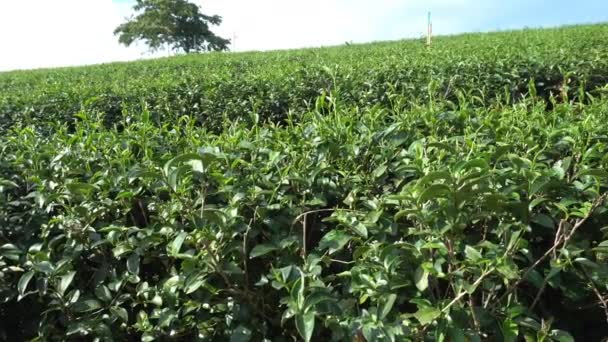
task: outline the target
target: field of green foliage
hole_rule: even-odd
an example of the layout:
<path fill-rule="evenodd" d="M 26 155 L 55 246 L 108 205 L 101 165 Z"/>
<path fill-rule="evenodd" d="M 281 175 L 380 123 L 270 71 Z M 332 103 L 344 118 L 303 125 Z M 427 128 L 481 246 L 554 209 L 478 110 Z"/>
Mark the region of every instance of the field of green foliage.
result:
<path fill-rule="evenodd" d="M 416 40 L 277 52 L 193 55 L 148 61 L 86 67 L 0 73 L 0 340 L 199 341 L 599 341 L 608 336 L 608 24 L 549 29 L 438 37 L 430 48 Z"/>

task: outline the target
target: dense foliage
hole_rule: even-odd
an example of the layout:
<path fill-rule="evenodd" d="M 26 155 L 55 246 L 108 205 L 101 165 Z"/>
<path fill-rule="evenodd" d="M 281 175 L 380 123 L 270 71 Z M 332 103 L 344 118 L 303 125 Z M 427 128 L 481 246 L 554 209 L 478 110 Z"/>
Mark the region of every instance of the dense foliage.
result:
<path fill-rule="evenodd" d="M 165 46 L 170 46 L 173 50 L 187 53 L 195 51 L 221 51 L 227 49 L 230 41 L 214 34 L 210 29 L 210 25 L 220 25 L 222 20 L 220 16 L 216 15 L 211 16 L 201 13 L 199 6 L 186 0 L 137 0 L 133 8 L 137 12 L 136 16 L 129 18 L 128 21 L 118 26 L 114 33 L 119 36 L 119 42 L 127 46 L 137 41 L 143 41 L 153 50 L 157 50 Z"/>
<path fill-rule="evenodd" d="M 608 106 L 605 59 L 608 48 L 597 35 L 575 35 L 582 32 L 606 32 L 605 25 L 573 28 L 443 38 L 429 52 L 411 42 L 265 54 L 217 55 L 130 64 L 0 75 L 5 129 L 0 148 L 0 339 L 75 340 L 87 336 L 105 340 L 139 340 L 286 341 L 290 340 L 387 341 L 598 341 L 608 335 Z M 546 89 L 551 76 L 559 86 L 552 94 Z M 517 101 L 500 90 L 519 91 Z M 63 93 L 63 100 L 44 106 L 46 102 Z M 494 78 L 508 68 L 513 77 Z M 199 92 L 184 93 L 184 87 L 198 87 Z M 269 98 L 286 100 L 274 108 Z M 534 70 L 525 77 L 512 70 Z M 245 64 L 242 74 L 230 69 Z M 293 73 L 296 64 L 310 62 Z M 498 51 L 512 51 L 498 59 Z M 120 79 L 132 71 L 129 82 Z"/>
<path fill-rule="evenodd" d="M 143 102 L 147 103 L 153 119 L 158 122 L 186 114 L 212 129 L 218 130 L 226 119 L 247 119 L 251 113 L 257 113 L 262 121 L 276 121 L 285 119 L 288 111 L 300 113 L 311 109 L 317 96 L 339 89 L 342 104 L 363 107 L 377 105 L 388 106 L 393 101 L 428 101 L 430 97 L 456 101 L 458 88 L 470 98 L 477 97 L 488 104 L 497 98 L 519 100 L 527 91 L 529 83 L 533 78 L 538 95 L 547 98 L 550 93 L 558 95 L 566 91 L 575 99 L 581 84 L 590 92 L 608 81 L 608 24 L 554 29 L 466 35 L 435 38 L 432 49 L 427 49 L 422 41 L 410 40 L 395 42 L 277 52 L 197 55 L 132 63 L 120 63 L 88 67 L 16 72 L 0 74 L 0 130 L 14 122 L 31 123 L 60 120 L 71 121 L 74 113 L 82 109 L 103 111 L 109 123 L 120 118 L 123 107 L 140 110 Z M 570 84 L 562 84 L 565 76 L 569 76 Z"/>

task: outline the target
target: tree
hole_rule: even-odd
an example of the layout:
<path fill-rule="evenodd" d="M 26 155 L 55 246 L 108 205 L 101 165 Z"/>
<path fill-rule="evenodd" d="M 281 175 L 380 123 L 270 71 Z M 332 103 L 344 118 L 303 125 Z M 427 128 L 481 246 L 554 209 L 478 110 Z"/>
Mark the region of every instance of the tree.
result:
<path fill-rule="evenodd" d="M 153 52 L 165 45 L 171 46 L 174 51 L 183 51 L 187 53 L 194 51 L 218 51 L 227 50 L 230 40 L 215 35 L 210 29 L 210 25 L 219 25 L 223 19 L 217 15 L 209 16 L 201 13 L 199 6 L 186 0 L 138 0 L 133 8 L 137 15 L 128 19 L 128 21 L 120 25 L 115 29 L 114 34 L 119 36 L 119 42 L 127 46 L 138 40 L 144 41 Z"/>

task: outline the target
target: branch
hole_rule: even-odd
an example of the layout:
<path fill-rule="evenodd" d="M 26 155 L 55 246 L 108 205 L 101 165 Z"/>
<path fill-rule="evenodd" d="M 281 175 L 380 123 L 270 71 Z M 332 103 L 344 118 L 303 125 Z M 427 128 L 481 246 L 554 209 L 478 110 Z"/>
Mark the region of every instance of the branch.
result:
<path fill-rule="evenodd" d="M 301 219 L 309 214 L 324 212 L 337 211 L 341 210 L 342 211 L 350 211 L 355 212 L 355 210 L 346 209 L 334 208 L 326 208 L 328 209 L 323 209 L 313 210 L 302 213 L 295 218 L 292 223 L 292 227 Z"/>
<path fill-rule="evenodd" d="M 245 232 L 243 236 L 242 250 L 243 258 L 243 262 L 245 277 L 245 284 L 247 289 L 249 289 L 250 285 L 249 276 L 248 265 L 247 258 L 248 260 L 247 246 L 247 242 L 248 234 L 251 228 L 251 225 L 252 221 L 250 221 Z"/>
<path fill-rule="evenodd" d="M 606 320 L 607 324 L 608 322 L 608 302 L 602 295 L 599 291 L 593 280 L 587 273 L 584 268 L 583 266 L 582 268 L 582 272 L 585 277 L 590 284 L 594 293 L 598 299 L 598 305 L 599 303 L 603 307 Z"/>
<path fill-rule="evenodd" d="M 493 308 L 510 294 L 526 279 L 527 275 L 531 272 L 548 257 L 558 248 L 562 245 L 562 248 L 565 248 L 578 229 L 582 226 L 599 206 L 605 201 L 608 196 L 608 193 L 604 193 L 595 200 L 586 216 L 581 219 L 577 220 L 571 231 L 566 236 L 558 227 L 558 232 L 561 236 L 556 238 L 556 240 L 552 247 L 545 252 L 533 265 L 529 267 L 517 281 L 497 300 L 493 306 Z M 566 221 L 561 219 L 560 224 L 560 229 Z M 560 257 L 562 253 L 560 252 Z"/>
<path fill-rule="evenodd" d="M 544 280 L 539 290 L 530 307 L 530 311 L 531 311 L 535 308 L 536 304 L 540 301 L 541 296 L 544 291 L 549 280 L 549 279 L 548 275 Z"/>
<path fill-rule="evenodd" d="M 441 311 L 445 313 L 452 306 L 468 293 L 466 290 L 462 290 L 448 305 L 446 305 Z M 487 276 L 493 272 L 495 268 L 490 268 L 490 269 L 484 272 L 473 284 L 473 288 L 477 288 L 485 278 Z"/>
<path fill-rule="evenodd" d="M 473 320 L 475 328 L 475 330 L 477 334 L 481 334 L 481 330 L 479 321 L 475 313 L 474 308 L 474 302 L 473 298 L 470 293 L 468 297 L 469 299 L 469 306 Z"/>

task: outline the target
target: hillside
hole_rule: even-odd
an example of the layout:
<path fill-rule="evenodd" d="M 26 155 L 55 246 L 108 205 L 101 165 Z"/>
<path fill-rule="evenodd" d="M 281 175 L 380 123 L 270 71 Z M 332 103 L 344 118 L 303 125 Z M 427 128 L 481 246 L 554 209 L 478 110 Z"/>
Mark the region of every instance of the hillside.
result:
<path fill-rule="evenodd" d="M 276 52 L 192 55 L 148 61 L 0 74 L 0 322 L 0 340 L 6 340 L 229 341 L 600 341 L 608 335 L 608 24 L 440 37 L 429 48 L 417 40 Z"/>
<path fill-rule="evenodd" d="M 246 118 L 254 112 L 271 121 L 283 120 L 289 110 L 298 113 L 311 109 L 318 95 L 339 89 L 341 102 L 345 105 L 365 107 L 377 104 L 388 106 L 391 102 L 387 94 L 397 95 L 404 101 L 427 102 L 431 96 L 456 102 L 459 92 L 470 98 L 476 95 L 484 103 L 493 101 L 496 97 L 517 99 L 528 90 L 530 80 L 534 80 L 537 95 L 547 97 L 550 92 L 559 93 L 565 74 L 570 78 L 569 89 L 577 97 L 579 85 L 590 91 L 607 83 L 608 75 L 608 25 L 593 25 L 541 30 L 531 30 L 484 34 L 471 34 L 436 38 L 432 49 L 427 49 L 423 41 L 415 40 L 315 49 L 258 53 L 214 54 L 185 56 L 130 63 L 122 63 L 85 67 L 0 73 L 0 128 L 16 122 L 41 122 L 51 118 L 68 121 L 82 108 L 106 113 L 108 123 L 120 117 L 123 108 L 138 109 L 144 101 L 156 121 L 169 120 L 185 113 L 215 129 L 221 126 L 225 118 Z"/>

